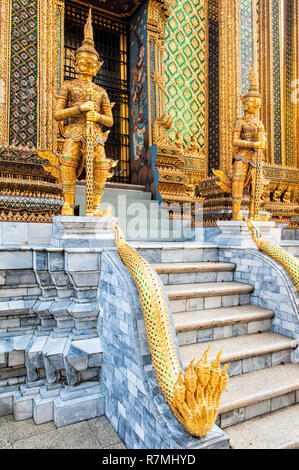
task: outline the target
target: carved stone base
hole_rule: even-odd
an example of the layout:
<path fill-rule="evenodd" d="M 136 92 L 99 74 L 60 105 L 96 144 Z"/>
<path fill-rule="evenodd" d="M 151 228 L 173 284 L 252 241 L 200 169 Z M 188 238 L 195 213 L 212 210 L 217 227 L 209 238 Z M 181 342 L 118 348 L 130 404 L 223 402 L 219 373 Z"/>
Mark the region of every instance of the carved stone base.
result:
<path fill-rule="evenodd" d="M 217 221 L 217 227 L 221 230 L 221 234 L 218 236 L 216 241 L 219 246 L 229 246 L 249 248 L 256 247 L 256 246 L 252 240 L 249 230 L 245 221 Z M 273 243 L 279 244 L 281 240 L 281 228 L 275 228 L 276 223 L 271 221 L 254 221 L 254 225 L 259 229 L 263 238 Z"/>
<path fill-rule="evenodd" d="M 71 248 L 102 248 L 114 246 L 114 234 L 110 220 L 110 218 L 100 217 L 84 217 L 62 216 L 53 217 L 53 231 L 51 245 L 56 247 Z"/>

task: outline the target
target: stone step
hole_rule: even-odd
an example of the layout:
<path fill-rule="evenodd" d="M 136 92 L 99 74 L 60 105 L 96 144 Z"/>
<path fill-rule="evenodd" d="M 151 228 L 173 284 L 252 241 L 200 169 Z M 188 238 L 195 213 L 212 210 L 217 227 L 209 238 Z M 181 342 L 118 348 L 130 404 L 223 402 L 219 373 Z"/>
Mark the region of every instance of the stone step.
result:
<path fill-rule="evenodd" d="M 137 250 L 142 257 L 151 264 L 164 263 L 173 263 L 196 262 L 218 262 L 218 249 L 215 245 L 202 243 L 192 243 L 184 241 L 180 242 L 165 242 L 161 241 L 157 242 L 153 241 L 147 242 L 138 240 L 132 243 L 131 246 Z"/>
<path fill-rule="evenodd" d="M 235 264 L 231 263 L 209 262 L 191 262 L 187 263 L 160 263 L 152 265 L 159 275 L 164 284 L 185 284 L 203 282 L 216 282 L 233 281 L 233 272 L 235 268 Z"/>
<path fill-rule="evenodd" d="M 235 282 L 211 282 L 209 283 L 188 284 L 168 285 L 165 287 L 173 313 L 206 309 L 210 309 L 222 307 L 231 307 L 249 303 L 249 294 L 254 290 L 252 285 Z"/>
<path fill-rule="evenodd" d="M 202 356 L 203 352 L 210 346 L 209 357 L 213 360 L 219 351 L 223 351 L 221 358 L 221 364 L 230 363 L 228 371 L 230 377 L 251 372 L 255 370 L 264 369 L 280 364 L 282 362 L 287 363 L 291 361 L 291 354 L 294 348 L 296 348 L 298 341 L 272 332 L 259 333 L 217 340 L 210 342 L 204 342 L 182 346 L 180 348 L 181 357 L 184 369 L 188 367 L 192 359 L 199 360 Z"/>
<path fill-rule="evenodd" d="M 118 187 L 110 187 L 106 186 L 105 189 L 104 195 L 102 200 L 104 201 L 106 197 L 110 199 L 110 198 L 114 198 L 116 201 L 119 196 L 126 196 L 126 198 L 137 201 L 140 200 L 151 200 L 152 196 L 150 192 L 146 192 L 135 188 L 131 189 L 123 187 L 122 188 Z M 76 204 L 85 204 L 85 184 L 76 184 Z"/>
<path fill-rule="evenodd" d="M 210 341 L 237 336 L 257 333 L 271 330 L 271 320 L 275 314 L 271 311 L 257 306 L 249 305 L 243 305 L 245 306 L 229 307 L 186 312 L 174 313 L 173 318 L 179 345 L 191 344 L 206 341 Z"/>
<path fill-rule="evenodd" d="M 225 431 L 230 437 L 230 444 L 233 449 L 295 449 L 299 448 L 299 404 L 298 404 L 281 409 L 263 416 L 253 418 L 249 420 L 226 428 Z"/>
<path fill-rule="evenodd" d="M 247 373 L 239 376 L 231 377 L 228 383 L 227 388 L 222 395 L 220 411 L 218 421 L 218 425 L 223 428 L 248 420 L 254 417 L 262 415 L 299 402 L 299 365 L 288 363 Z"/>

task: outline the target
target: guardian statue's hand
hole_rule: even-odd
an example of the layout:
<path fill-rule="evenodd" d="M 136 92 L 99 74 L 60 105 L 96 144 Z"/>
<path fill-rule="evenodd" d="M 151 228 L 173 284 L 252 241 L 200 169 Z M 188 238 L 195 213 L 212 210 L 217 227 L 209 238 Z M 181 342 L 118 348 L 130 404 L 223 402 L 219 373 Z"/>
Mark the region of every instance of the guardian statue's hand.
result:
<path fill-rule="evenodd" d="M 96 110 L 96 106 L 95 102 L 91 101 L 88 101 L 80 105 L 80 111 L 83 112 L 95 111 Z"/>
<path fill-rule="evenodd" d="M 88 111 L 86 115 L 86 117 L 87 121 L 92 122 L 99 122 L 100 118 L 100 114 L 95 111 Z"/>

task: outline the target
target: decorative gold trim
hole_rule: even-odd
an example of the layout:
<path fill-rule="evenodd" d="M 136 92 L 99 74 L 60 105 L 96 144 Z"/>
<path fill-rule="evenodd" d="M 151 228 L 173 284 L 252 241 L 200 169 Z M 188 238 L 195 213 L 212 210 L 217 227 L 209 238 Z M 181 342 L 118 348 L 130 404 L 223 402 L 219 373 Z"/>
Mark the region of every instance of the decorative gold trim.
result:
<path fill-rule="evenodd" d="M 294 1 L 293 4 L 293 59 L 293 80 L 295 80 L 295 84 L 296 90 L 298 90 L 299 82 L 298 83 L 299 77 L 299 6 L 298 1 Z M 294 141 L 294 165 L 299 169 L 299 104 L 294 98 L 294 104 L 293 119 Z M 298 91 L 297 94 L 298 97 Z"/>
<path fill-rule="evenodd" d="M 265 150 L 265 161 L 269 164 L 274 164 L 274 102 L 273 79 L 273 23 L 272 0 L 260 0 L 260 55 L 259 60 L 260 68 L 261 84 L 263 84 L 263 93 L 262 120 L 264 124 L 267 136 L 267 146 Z"/>
<path fill-rule="evenodd" d="M 286 24 L 285 13 L 285 1 L 283 5 L 279 2 L 279 32 L 280 54 L 280 89 L 281 111 L 281 160 L 282 166 L 286 166 L 286 127 L 285 129 L 286 121 L 286 67 L 284 61 L 285 54 L 286 48 L 286 41 L 283 41 L 282 30 L 282 18 L 284 18 L 284 27 L 286 31 L 285 24 Z M 284 16 L 283 12 L 282 7 L 284 10 Z"/>
<path fill-rule="evenodd" d="M 57 151 L 57 125 L 54 121 L 53 116 L 53 110 L 55 102 L 55 94 L 63 77 L 64 32 L 64 2 L 61 0 L 39 0 L 38 5 L 38 108 L 38 131 L 37 146 L 39 149 Z M 59 29 L 56 21 L 57 9 L 61 9 L 62 19 L 61 24 Z M 61 77 L 58 76 L 58 61 L 60 61 L 61 67 Z"/>
<path fill-rule="evenodd" d="M 240 114 L 239 98 L 241 94 L 240 86 L 241 82 L 240 43 L 240 13 L 238 0 L 219 0 L 219 37 L 220 35 L 219 54 L 220 86 L 219 93 L 219 113 L 220 157 L 220 168 L 227 173 L 231 173 L 233 152 L 232 139 L 232 129 L 234 125 L 235 116 Z"/>
<path fill-rule="evenodd" d="M 0 0 L 0 13 L 1 17 L 0 28 L 0 41 L 1 45 L 0 50 L 0 78 L 2 81 L 2 85 L 0 84 L 3 88 L 2 92 L 3 102 L 0 102 L 0 146 L 9 146 L 9 129 L 10 91 L 10 70 L 11 48 L 11 22 L 12 0 Z"/>

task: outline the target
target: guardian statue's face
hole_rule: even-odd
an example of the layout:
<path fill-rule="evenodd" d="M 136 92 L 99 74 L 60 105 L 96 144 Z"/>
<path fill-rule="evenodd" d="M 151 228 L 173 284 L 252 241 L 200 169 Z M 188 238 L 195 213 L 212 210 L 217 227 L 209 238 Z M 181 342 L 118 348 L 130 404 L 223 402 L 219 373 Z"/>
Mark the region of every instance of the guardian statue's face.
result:
<path fill-rule="evenodd" d="M 99 62 L 96 56 L 93 54 L 86 52 L 82 52 L 77 55 L 77 61 L 76 65 L 78 73 L 84 75 L 95 76 L 97 73 L 99 69 Z"/>
<path fill-rule="evenodd" d="M 261 107 L 262 101 L 260 97 L 256 97 L 252 96 L 250 97 L 248 97 L 244 98 L 243 102 L 245 111 L 250 112 L 248 113 L 252 114 L 256 115 Z"/>

